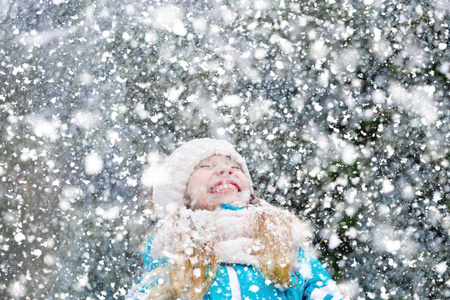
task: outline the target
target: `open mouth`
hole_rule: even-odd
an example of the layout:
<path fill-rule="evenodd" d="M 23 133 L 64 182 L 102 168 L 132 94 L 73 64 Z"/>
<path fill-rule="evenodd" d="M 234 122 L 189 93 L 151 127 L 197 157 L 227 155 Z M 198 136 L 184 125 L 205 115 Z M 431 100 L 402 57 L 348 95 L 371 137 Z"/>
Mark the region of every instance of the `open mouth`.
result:
<path fill-rule="evenodd" d="M 236 192 L 240 192 L 241 190 L 237 184 L 233 181 L 222 181 L 217 183 L 208 190 L 209 193 L 216 194 L 222 194 Z"/>

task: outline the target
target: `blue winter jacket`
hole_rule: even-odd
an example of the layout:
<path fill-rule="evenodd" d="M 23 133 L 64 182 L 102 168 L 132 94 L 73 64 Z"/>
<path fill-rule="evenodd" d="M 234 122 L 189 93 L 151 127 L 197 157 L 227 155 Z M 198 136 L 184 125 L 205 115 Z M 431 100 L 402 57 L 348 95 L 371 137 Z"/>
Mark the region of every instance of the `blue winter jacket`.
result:
<path fill-rule="evenodd" d="M 270 300 L 274 299 L 281 300 L 287 299 L 292 300 L 308 299 L 335 300 L 342 298 L 336 285 L 320 262 L 311 253 L 300 250 L 299 253 L 296 267 L 291 270 L 291 281 L 293 286 L 287 289 L 277 288 L 276 286 L 265 280 L 259 270 L 250 265 L 235 264 L 231 265 L 227 264 L 221 264 L 207 294 L 203 297 L 204 300 L 247 299 L 251 300 L 261 299 Z M 145 273 L 139 283 L 132 288 L 126 299 L 146 299 L 145 293 L 147 289 L 154 284 L 154 280 L 149 280 Z M 151 257 L 151 251 L 152 239 L 150 239 L 144 247 L 143 255 L 146 271 L 149 272 L 160 266 L 162 262 Z"/>

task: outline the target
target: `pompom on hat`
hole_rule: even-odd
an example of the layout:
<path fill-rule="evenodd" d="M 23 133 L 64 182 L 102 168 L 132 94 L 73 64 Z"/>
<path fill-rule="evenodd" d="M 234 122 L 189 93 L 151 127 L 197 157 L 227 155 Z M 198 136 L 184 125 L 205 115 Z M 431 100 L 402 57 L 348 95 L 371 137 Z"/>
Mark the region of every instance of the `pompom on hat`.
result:
<path fill-rule="evenodd" d="M 222 155 L 231 157 L 231 159 L 239 164 L 247 177 L 251 187 L 252 183 L 245 160 L 234 148 L 230 143 L 224 140 L 220 140 L 208 138 L 190 140 L 178 148 L 164 161 L 163 169 L 165 174 L 161 174 L 163 180 L 161 180 L 153 185 L 153 202 L 154 208 L 158 217 L 162 218 L 166 216 L 170 213 L 176 211 L 185 204 L 185 196 L 186 186 L 192 173 L 199 162 L 213 155 Z"/>

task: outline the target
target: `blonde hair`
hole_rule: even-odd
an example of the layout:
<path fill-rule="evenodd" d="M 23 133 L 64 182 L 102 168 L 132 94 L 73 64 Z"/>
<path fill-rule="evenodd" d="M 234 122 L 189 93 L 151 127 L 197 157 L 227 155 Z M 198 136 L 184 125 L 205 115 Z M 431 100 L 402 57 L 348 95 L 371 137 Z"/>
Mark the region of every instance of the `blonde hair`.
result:
<path fill-rule="evenodd" d="M 219 264 L 218 258 L 212 250 L 214 249 L 214 241 L 209 241 L 202 243 L 195 242 L 191 239 L 193 247 L 189 247 L 184 251 L 179 251 L 169 259 L 168 263 L 157 268 L 150 273 L 151 278 L 156 280 L 155 284 L 151 289 L 148 299 L 177 299 L 181 298 L 190 299 L 194 299 L 201 298 L 207 291 L 216 274 Z M 184 233 L 177 233 L 175 237 L 176 239 L 175 243 L 186 243 L 186 238 Z M 180 215 L 175 215 L 171 221 L 174 226 L 178 220 Z"/>
<path fill-rule="evenodd" d="M 255 254 L 260 264 L 261 272 L 265 278 L 270 280 L 274 284 L 279 284 L 285 287 L 290 287 L 290 272 L 296 259 L 298 251 L 292 240 L 291 228 L 292 218 L 274 218 L 272 214 L 262 213 L 256 219 L 254 224 L 253 237 L 255 241 L 255 247 L 254 245 Z M 288 229 L 285 231 L 279 231 L 275 230 L 281 226 Z M 296 217 L 292 215 L 291 217 Z"/>
<path fill-rule="evenodd" d="M 148 299 L 200 299 L 207 293 L 211 284 L 215 277 L 220 264 L 219 259 L 214 251 L 216 241 L 210 240 L 201 242 L 193 237 L 195 229 L 192 222 L 187 233 L 175 232 L 174 242 L 183 244 L 185 250 L 179 250 L 170 257 L 168 263 L 160 266 L 149 274 L 154 281 L 150 289 Z M 297 217 L 286 210 L 276 209 L 275 213 L 262 210 L 250 219 L 249 236 L 254 242 L 252 250 L 259 263 L 259 268 L 265 280 L 270 280 L 272 284 L 280 285 L 284 287 L 292 286 L 290 272 L 296 261 L 299 246 L 293 241 L 292 224 L 299 221 Z M 168 220 L 174 228 L 181 216 L 176 215 Z"/>

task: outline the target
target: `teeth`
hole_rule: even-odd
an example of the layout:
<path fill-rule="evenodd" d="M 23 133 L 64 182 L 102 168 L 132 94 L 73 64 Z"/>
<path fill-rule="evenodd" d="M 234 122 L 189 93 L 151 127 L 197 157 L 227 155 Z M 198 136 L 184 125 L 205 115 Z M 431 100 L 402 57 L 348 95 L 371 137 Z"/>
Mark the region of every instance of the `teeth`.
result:
<path fill-rule="evenodd" d="M 212 188 L 212 193 L 219 193 L 227 191 L 236 191 L 237 189 L 237 187 L 232 184 L 223 184 L 216 187 Z"/>

